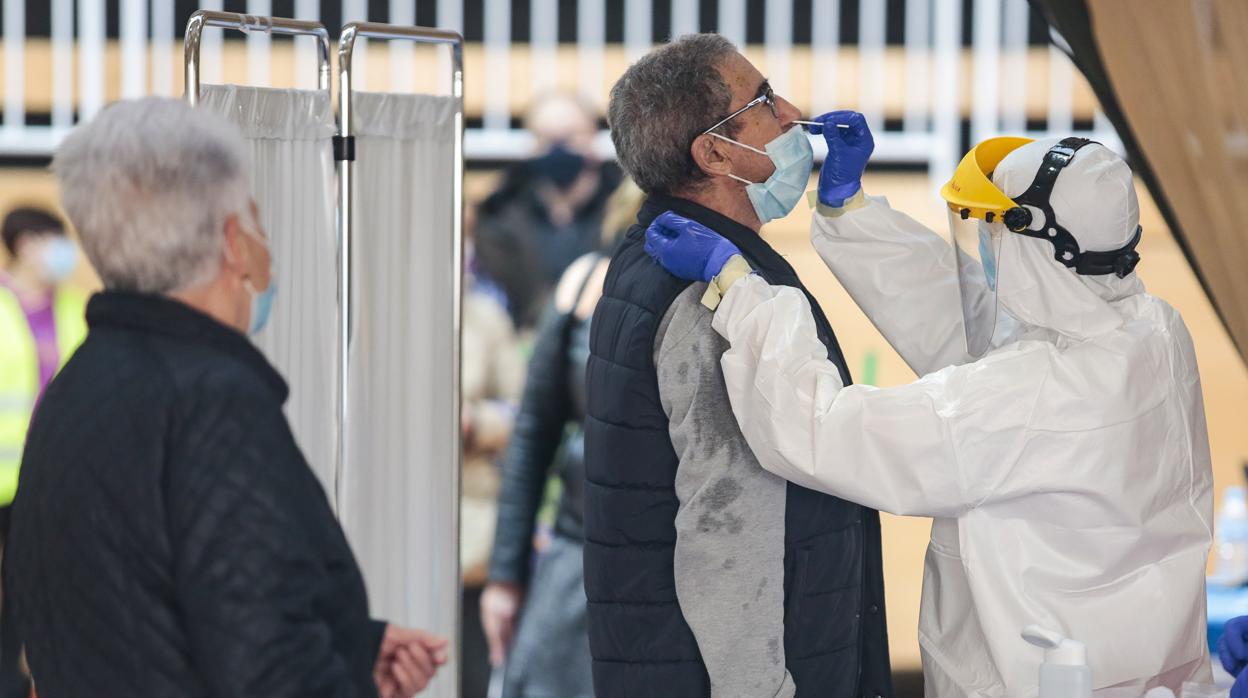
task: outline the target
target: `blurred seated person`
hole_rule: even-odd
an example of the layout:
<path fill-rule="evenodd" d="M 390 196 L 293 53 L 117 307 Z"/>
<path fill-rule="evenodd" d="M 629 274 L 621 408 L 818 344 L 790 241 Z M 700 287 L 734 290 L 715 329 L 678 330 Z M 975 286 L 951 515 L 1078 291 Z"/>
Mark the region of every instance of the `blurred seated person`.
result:
<path fill-rule="evenodd" d="M 77 267 L 77 248 L 67 236 L 60 217 L 42 208 L 26 207 L 13 210 L 5 218 L 0 231 L 7 259 L 0 273 L 0 547 L 7 538 L 10 508 L 17 487 L 21 455 L 31 414 L 42 391 L 86 335 L 85 294 L 63 283 Z M 0 698 L 29 695 L 29 680 L 20 666 L 20 645 L 12 614 L 0 615 Z"/>
<path fill-rule="evenodd" d="M 497 190 L 482 202 L 476 240 L 477 264 L 481 273 L 502 288 L 507 297 L 508 311 L 518 329 L 530 330 L 536 327 L 541 311 L 565 269 L 577 258 L 598 249 L 605 203 L 623 178 L 615 164 L 601 162 L 592 149 L 598 130 L 597 112 L 576 97 L 554 92 L 538 99 L 526 118 L 526 127 L 536 140 L 534 156 L 507 169 Z"/>
<path fill-rule="evenodd" d="M 624 231 L 635 222 L 644 194 L 631 180 L 625 180 L 609 199 L 598 250 L 573 262 L 560 281 L 537 334 L 515 430 L 503 461 L 503 476 L 488 584 L 483 595 L 480 611 L 494 665 L 505 666 L 502 698 L 557 696 L 564 698 L 592 698 L 593 693 L 583 569 L 585 372 L 589 351 L 590 317 L 601 295 L 611 250 Z M 548 479 L 553 472 L 562 488 L 552 536 L 534 565 L 533 541 Z"/>
<path fill-rule="evenodd" d="M 447 659 L 445 640 L 369 618 L 364 579 L 324 491 L 300 451 L 282 410 L 289 388 L 248 337 L 265 326 L 275 289 L 269 244 L 250 193 L 247 149 L 237 129 L 213 114 L 175 99 L 149 98 L 116 103 L 70 134 L 52 160 L 66 211 L 105 290 L 88 301 L 86 340 L 49 385 L 30 423 L 4 567 L 4 581 L 36 686 L 44 697 L 145 696 L 413 696 Z"/>

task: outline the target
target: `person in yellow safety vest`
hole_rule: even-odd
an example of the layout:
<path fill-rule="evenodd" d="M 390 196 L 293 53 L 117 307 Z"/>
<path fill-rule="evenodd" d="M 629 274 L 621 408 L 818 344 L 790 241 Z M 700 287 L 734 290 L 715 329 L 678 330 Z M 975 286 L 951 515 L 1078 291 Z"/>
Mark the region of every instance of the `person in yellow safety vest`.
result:
<path fill-rule="evenodd" d="M 0 274 L 0 546 L 7 537 L 9 507 L 16 493 L 22 450 L 31 414 L 43 389 L 85 337 L 85 294 L 62 284 L 77 265 L 77 249 L 65 234 L 63 221 L 49 211 L 33 208 L 18 208 L 6 215 L 0 233 L 8 258 Z M 4 652 L 0 662 L 0 696 L 28 694 L 27 680 L 18 667 L 18 653 L 9 651 L 11 627 L 2 628 Z"/>
<path fill-rule="evenodd" d="M 85 337 L 85 294 L 62 284 L 76 267 L 78 255 L 74 244 L 65 234 L 64 225 L 58 217 L 46 211 L 33 208 L 18 208 L 7 215 L 0 231 L 8 256 L 8 262 L 0 272 L 0 507 L 9 507 L 16 492 L 21 453 L 30 417 L 38 397 L 51 379 Z"/>

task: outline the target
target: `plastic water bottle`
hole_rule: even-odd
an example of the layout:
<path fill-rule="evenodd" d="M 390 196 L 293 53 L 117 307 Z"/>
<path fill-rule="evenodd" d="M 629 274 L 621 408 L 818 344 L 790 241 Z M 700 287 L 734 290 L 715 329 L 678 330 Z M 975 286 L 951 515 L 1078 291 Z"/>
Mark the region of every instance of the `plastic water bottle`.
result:
<path fill-rule="evenodd" d="M 1248 494 L 1243 487 L 1228 487 L 1225 491 L 1216 526 L 1217 562 L 1213 579 L 1216 583 L 1227 586 L 1241 586 L 1248 582 Z"/>
<path fill-rule="evenodd" d="M 1066 638 L 1059 633 L 1036 625 L 1029 625 L 1022 632 L 1023 639 L 1034 645 L 1045 649 L 1044 660 L 1039 669 L 1039 698 L 1092 698 L 1092 680 L 1091 671 L 1087 664 L 1086 645 L 1082 642 Z"/>

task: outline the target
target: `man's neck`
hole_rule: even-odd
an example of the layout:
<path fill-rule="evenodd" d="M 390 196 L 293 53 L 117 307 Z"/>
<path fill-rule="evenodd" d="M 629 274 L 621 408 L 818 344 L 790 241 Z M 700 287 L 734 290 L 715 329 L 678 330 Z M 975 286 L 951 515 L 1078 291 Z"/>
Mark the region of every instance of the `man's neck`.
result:
<path fill-rule="evenodd" d="M 718 187 L 706 187 L 700 189 L 681 192 L 674 195 L 711 210 L 736 222 L 758 234 L 762 225 L 748 199 L 741 190 L 731 191 Z"/>

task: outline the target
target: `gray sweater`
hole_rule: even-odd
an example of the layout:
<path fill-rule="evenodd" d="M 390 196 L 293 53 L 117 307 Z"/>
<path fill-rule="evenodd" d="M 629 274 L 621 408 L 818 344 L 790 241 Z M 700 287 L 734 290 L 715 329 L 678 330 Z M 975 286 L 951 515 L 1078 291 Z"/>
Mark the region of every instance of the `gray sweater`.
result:
<path fill-rule="evenodd" d="M 719 360 L 729 344 L 712 329 L 712 312 L 699 302 L 708 285 L 696 282 L 676 299 L 659 325 L 654 348 L 662 407 L 668 416 L 671 439 L 679 460 L 675 486 L 679 502 L 674 566 L 676 590 L 682 613 L 693 631 L 710 678 L 713 698 L 792 696 L 796 688 L 784 665 L 784 555 L 786 482 L 762 469 L 739 430 L 725 386 Z"/>

